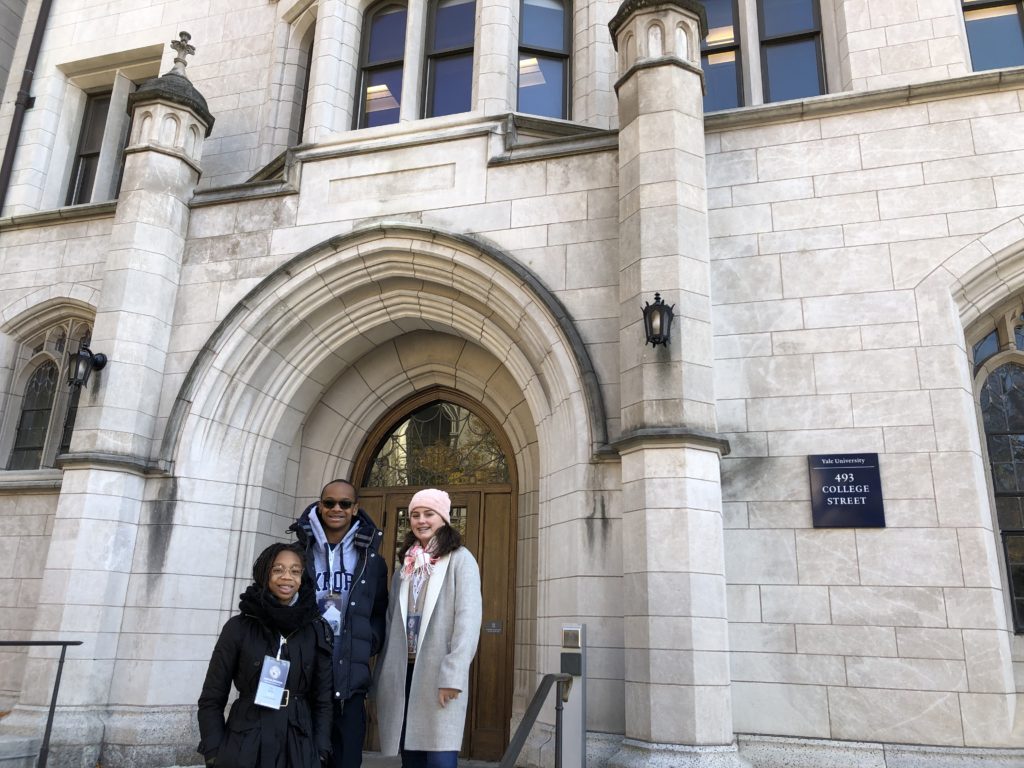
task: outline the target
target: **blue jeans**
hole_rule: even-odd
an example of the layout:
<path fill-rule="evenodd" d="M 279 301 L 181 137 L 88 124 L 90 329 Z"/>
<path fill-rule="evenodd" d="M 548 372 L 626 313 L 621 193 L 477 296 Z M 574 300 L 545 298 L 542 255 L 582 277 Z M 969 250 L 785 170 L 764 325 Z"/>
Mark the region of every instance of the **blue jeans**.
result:
<path fill-rule="evenodd" d="M 402 768 L 456 768 L 458 752 L 454 751 L 424 751 L 402 750 Z"/>
<path fill-rule="evenodd" d="M 408 706 L 413 670 L 413 664 L 408 664 L 405 691 L 405 705 L 406 709 L 400 741 L 400 749 L 402 761 L 402 768 L 457 768 L 458 751 L 430 751 L 408 750 L 404 749 L 405 725 L 408 715 Z"/>

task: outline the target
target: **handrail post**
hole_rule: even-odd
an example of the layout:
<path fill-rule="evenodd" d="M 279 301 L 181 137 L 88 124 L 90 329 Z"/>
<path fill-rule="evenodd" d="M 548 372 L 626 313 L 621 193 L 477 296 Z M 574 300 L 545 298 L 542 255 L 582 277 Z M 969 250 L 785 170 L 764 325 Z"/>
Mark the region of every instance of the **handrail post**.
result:
<path fill-rule="evenodd" d="M 554 764 L 554 768 L 562 768 L 562 751 L 563 729 L 562 722 L 563 714 L 564 686 L 567 684 L 561 679 L 557 682 L 555 702 L 555 727 L 556 747 Z"/>
<path fill-rule="evenodd" d="M 518 757 L 552 687 L 557 681 L 556 694 L 556 766 L 561 766 L 560 733 L 561 727 L 562 705 L 567 699 L 573 678 L 566 674 L 549 673 L 543 676 L 539 686 L 528 706 L 499 763 L 499 768 L 513 768 Z"/>
<path fill-rule="evenodd" d="M 37 768 L 46 768 L 48 757 L 49 746 L 62 672 L 68 646 L 79 646 L 83 644 L 82 640 L 64 641 L 32 640 L 18 641 L 0 640 L 0 647 L 62 647 L 50 702 L 44 734 L 38 757 Z"/>
<path fill-rule="evenodd" d="M 62 673 L 62 669 L 65 661 L 67 648 L 67 644 L 62 644 L 60 656 L 48 713 L 42 744 L 41 744 L 37 768 L 46 768 L 48 757 L 49 745 L 58 694 Z"/>

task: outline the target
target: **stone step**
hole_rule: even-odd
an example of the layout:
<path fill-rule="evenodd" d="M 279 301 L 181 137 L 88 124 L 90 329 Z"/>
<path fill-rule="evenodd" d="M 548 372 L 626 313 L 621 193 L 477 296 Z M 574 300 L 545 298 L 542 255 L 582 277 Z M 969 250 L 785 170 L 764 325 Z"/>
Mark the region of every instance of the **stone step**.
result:
<path fill-rule="evenodd" d="M 37 738 L 14 736 L 0 736 L 0 768 L 35 768 L 41 741 Z"/>

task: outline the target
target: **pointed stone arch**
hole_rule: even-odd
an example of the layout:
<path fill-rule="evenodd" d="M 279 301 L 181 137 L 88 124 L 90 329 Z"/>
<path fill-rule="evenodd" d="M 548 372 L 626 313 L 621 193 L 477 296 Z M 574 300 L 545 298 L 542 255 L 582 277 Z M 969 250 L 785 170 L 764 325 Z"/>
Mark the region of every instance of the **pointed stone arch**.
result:
<path fill-rule="evenodd" d="M 501 360 L 522 389 L 540 425 L 557 418 L 576 437 L 575 455 L 588 458 L 607 443 L 605 407 L 593 365 L 567 311 L 533 274 L 496 249 L 471 238 L 403 224 L 382 224 L 321 243 L 290 260 L 260 283 L 228 314 L 196 357 L 173 404 L 162 443 L 161 460 L 180 464 L 194 447 L 207 441 L 194 439 L 224 426 L 287 443 L 318 396 L 342 371 L 379 344 L 415 330 L 441 331 L 473 342 Z"/>
<path fill-rule="evenodd" d="M 177 478 L 176 515 L 208 515 L 212 503 L 225 514 L 220 524 L 230 533 L 229 556 L 215 567 L 225 577 L 243 578 L 260 536 L 280 536 L 294 505 L 297 436 L 326 392 L 368 360 L 420 332 L 464 342 L 469 354 L 485 356 L 502 369 L 503 396 L 493 399 L 512 408 L 504 428 L 513 440 L 520 483 L 519 513 L 543 528 L 546 504 L 566 505 L 566 487 L 582 493 L 592 481 L 592 461 L 606 444 L 605 410 L 593 366 L 566 310 L 535 276 L 496 249 L 470 238 L 403 224 L 382 224 L 329 240 L 300 254 L 271 274 L 232 309 L 198 354 L 171 409 L 162 440 L 160 464 Z M 388 407 L 423 386 L 458 383 L 459 364 L 426 361 L 395 380 L 372 386 L 352 414 L 369 425 Z M 470 387 L 487 387 L 476 372 L 464 382 Z M 233 584 L 224 588 L 225 607 L 236 590 Z"/>

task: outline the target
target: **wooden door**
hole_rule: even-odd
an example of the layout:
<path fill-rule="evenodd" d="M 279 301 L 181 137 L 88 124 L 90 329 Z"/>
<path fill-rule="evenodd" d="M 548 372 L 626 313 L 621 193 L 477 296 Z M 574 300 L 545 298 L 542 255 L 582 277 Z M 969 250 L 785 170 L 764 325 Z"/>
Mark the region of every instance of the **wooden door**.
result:
<path fill-rule="evenodd" d="M 507 486 L 473 488 L 459 487 L 450 491 L 452 502 L 451 521 L 462 535 L 464 544 L 473 554 L 480 566 L 483 603 L 483 619 L 478 653 L 470 672 L 469 704 L 462 756 L 473 759 L 495 761 L 500 758 L 508 742 L 512 703 L 514 632 L 515 516 L 513 512 L 512 493 Z M 384 531 L 382 552 L 389 567 L 389 577 L 395 570 L 397 552 L 408 529 L 407 506 L 414 490 L 367 488 L 359 490 L 360 504 Z"/>

